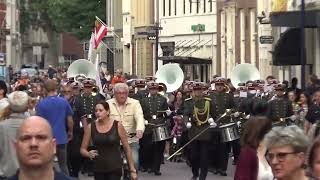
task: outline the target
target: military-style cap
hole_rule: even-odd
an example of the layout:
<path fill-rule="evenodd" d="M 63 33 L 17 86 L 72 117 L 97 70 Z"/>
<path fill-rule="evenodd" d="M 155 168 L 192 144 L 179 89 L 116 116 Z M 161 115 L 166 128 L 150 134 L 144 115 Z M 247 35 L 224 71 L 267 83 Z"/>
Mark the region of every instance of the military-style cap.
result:
<path fill-rule="evenodd" d="M 203 83 L 197 82 L 195 82 L 192 86 L 192 90 L 204 90 L 204 86 Z"/>
<path fill-rule="evenodd" d="M 274 84 L 274 89 L 277 90 L 284 90 L 285 89 L 285 85 L 280 83 L 275 85 Z"/>
<path fill-rule="evenodd" d="M 247 85 L 244 83 L 238 83 L 238 86 L 241 87 L 245 87 Z"/>
<path fill-rule="evenodd" d="M 152 76 L 146 76 L 145 79 L 147 82 L 154 81 L 156 80 L 156 78 Z"/>
<path fill-rule="evenodd" d="M 255 80 L 254 83 L 257 84 L 265 84 L 265 81 L 263 80 Z"/>
<path fill-rule="evenodd" d="M 138 87 L 145 87 L 146 83 L 146 80 L 144 79 L 138 79 L 135 81 L 135 85 Z"/>
<path fill-rule="evenodd" d="M 248 90 L 255 90 L 255 88 L 254 83 L 247 83 L 246 86 Z"/>
<path fill-rule="evenodd" d="M 214 83 L 217 84 L 226 84 L 226 79 L 221 77 L 217 77 L 216 79 L 215 77 Z"/>
<path fill-rule="evenodd" d="M 159 83 L 153 82 L 149 82 L 147 86 L 148 86 L 148 89 L 159 89 Z"/>
<path fill-rule="evenodd" d="M 83 86 L 82 83 L 75 81 L 77 82 L 72 82 L 71 85 L 71 87 L 75 89 L 80 88 L 80 89 L 84 87 Z"/>
<path fill-rule="evenodd" d="M 247 87 L 245 86 L 240 86 L 236 89 L 239 91 L 247 91 Z"/>
<path fill-rule="evenodd" d="M 82 81 L 84 87 L 91 87 L 95 86 L 95 80 L 91 79 L 92 78 L 88 78 Z"/>

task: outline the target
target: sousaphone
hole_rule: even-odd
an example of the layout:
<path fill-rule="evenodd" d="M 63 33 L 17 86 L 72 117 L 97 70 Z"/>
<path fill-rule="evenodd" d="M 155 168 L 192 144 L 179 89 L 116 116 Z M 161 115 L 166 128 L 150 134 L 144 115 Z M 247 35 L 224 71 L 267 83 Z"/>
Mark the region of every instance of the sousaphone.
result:
<path fill-rule="evenodd" d="M 69 66 L 69 67 L 67 71 L 67 77 L 70 78 L 74 78 L 75 81 L 79 81 L 76 78 L 80 76 L 83 77 L 87 78 L 96 79 L 97 72 L 96 69 L 95 65 L 91 62 L 85 59 L 80 59 L 75 61 Z"/>
<path fill-rule="evenodd" d="M 156 78 L 156 82 L 158 83 L 162 83 L 166 85 L 167 92 L 172 92 L 180 88 L 184 80 L 184 74 L 182 70 L 178 64 L 165 64 L 157 71 L 155 76 Z"/>
<path fill-rule="evenodd" d="M 231 81 L 234 87 L 237 88 L 239 83 L 245 83 L 250 80 L 254 81 L 255 80 L 259 80 L 260 78 L 260 73 L 258 69 L 257 69 L 255 65 L 244 63 L 245 64 L 240 64 L 234 67 L 234 68 L 231 73 Z"/>

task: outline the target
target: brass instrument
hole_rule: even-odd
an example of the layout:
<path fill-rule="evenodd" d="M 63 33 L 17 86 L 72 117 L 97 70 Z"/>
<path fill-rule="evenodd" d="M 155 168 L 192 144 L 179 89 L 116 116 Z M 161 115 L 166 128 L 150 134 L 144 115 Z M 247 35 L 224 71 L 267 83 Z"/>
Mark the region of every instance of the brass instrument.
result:
<path fill-rule="evenodd" d="M 240 64 L 234 67 L 234 68 L 231 73 L 231 81 L 234 87 L 237 88 L 239 83 L 245 83 L 250 80 L 256 80 L 260 79 L 260 73 L 258 69 L 257 69 L 255 65 L 244 63 L 245 64 Z"/>

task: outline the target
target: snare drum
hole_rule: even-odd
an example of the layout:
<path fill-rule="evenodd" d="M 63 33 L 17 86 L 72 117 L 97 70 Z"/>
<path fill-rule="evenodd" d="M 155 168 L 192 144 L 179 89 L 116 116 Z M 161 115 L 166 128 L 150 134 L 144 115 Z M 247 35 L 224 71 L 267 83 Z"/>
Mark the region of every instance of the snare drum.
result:
<path fill-rule="evenodd" d="M 168 127 L 165 125 L 159 125 L 156 127 L 152 128 L 152 138 L 153 142 L 156 142 L 166 140 L 171 138 L 170 132 Z"/>
<path fill-rule="evenodd" d="M 221 137 L 223 142 L 228 142 L 236 140 L 240 138 L 239 131 L 236 123 L 228 123 L 230 124 L 226 124 L 219 127 L 221 131 Z"/>

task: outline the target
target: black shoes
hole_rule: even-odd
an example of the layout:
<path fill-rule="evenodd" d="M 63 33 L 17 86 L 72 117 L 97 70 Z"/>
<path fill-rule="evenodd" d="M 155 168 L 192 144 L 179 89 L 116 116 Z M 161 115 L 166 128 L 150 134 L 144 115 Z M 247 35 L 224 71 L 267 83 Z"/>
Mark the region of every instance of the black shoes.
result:
<path fill-rule="evenodd" d="M 194 176 L 190 179 L 193 180 L 197 180 L 197 178 L 198 177 Z"/>
<path fill-rule="evenodd" d="M 224 171 L 219 171 L 219 174 L 222 176 L 227 176 L 227 173 Z"/>
<path fill-rule="evenodd" d="M 154 174 L 157 176 L 161 176 L 163 174 L 159 171 L 155 171 Z"/>

